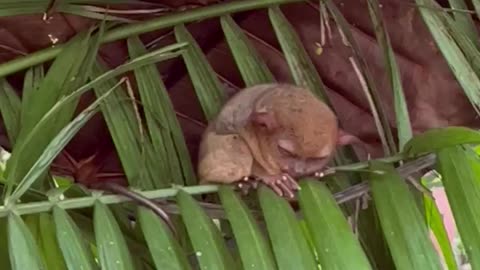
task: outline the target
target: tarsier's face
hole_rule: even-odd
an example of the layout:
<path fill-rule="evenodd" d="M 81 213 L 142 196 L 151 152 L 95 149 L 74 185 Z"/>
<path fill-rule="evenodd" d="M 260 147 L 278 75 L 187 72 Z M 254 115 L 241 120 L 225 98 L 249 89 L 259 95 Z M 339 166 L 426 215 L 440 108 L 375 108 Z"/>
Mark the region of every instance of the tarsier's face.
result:
<path fill-rule="evenodd" d="M 298 141 L 294 137 L 284 136 L 280 136 L 274 140 L 275 144 L 271 146 L 276 147 L 277 156 L 276 157 L 277 161 L 281 170 L 288 173 L 293 176 L 298 175 L 302 175 L 306 173 L 312 167 L 319 163 L 319 161 L 323 160 L 329 156 L 329 152 L 325 153 L 319 152 L 314 155 L 305 155 L 305 151 L 303 151 Z"/>
<path fill-rule="evenodd" d="M 264 108 L 253 117 L 253 125 L 255 132 L 258 136 L 263 154 L 282 171 L 288 173 L 293 176 L 304 175 L 313 168 L 320 169 L 325 159 L 330 157 L 335 147 L 335 142 L 337 131 L 336 120 L 333 115 L 329 115 L 325 112 L 324 108 L 317 112 L 314 119 L 309 118 L 302 114 L 303 110 L 293 106 L 284 106 L 282 110 L 278 109 L 280 106 L 269 108 Z"/>

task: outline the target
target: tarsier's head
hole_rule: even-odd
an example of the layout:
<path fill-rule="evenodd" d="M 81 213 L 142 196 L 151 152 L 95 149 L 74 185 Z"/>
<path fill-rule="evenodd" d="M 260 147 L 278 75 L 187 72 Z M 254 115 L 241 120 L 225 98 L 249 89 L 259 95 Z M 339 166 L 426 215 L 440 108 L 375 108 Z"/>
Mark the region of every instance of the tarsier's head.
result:
<path fill-rule="evenodd" d="M 252 121 L 262 142 L 267 148 L 268 152 L 283 171 L 288 172 L 293 175 L 299 175 L 309 170 L 312 165 L 317 164 L 322 160 L 328 159 L 334 151 L 337 141 L 338 126 L 336 117 L 327 105 L 309 93 L 304 93 L 304 91 L 300 91 L 274 96 L 268 101 L 268 106 L 257 106 L 252 117 Z"/>

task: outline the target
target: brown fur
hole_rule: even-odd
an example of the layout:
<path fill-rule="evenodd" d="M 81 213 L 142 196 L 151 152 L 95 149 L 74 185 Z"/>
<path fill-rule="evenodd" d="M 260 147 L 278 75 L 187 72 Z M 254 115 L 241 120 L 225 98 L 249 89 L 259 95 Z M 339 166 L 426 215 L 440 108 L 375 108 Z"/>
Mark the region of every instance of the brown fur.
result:
<path fill-rule="evenodd" d="M 280 185 L 284 193 L 296 186 L 290 179 L 319 171 L 328 163 L 338 142 L 339 131 L 336 116 L 330 108 L 307 89 L 287 84 L 260 84 L 240 91 L 226 103 L 217 117 L 209 126 L 204 134 L 200 147 L 198 172 L 201 183 L 210 182 L 231 183 L 242 179 L 247 176 L 254 176 L 260 178 L 271 187 Z"/>

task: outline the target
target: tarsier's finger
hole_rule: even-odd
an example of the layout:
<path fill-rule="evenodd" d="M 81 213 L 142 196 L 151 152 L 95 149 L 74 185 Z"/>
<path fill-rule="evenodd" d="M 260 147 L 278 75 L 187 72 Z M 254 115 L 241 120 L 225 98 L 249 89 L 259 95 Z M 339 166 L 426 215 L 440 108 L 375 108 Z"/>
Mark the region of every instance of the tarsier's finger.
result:
<path fill-rule="evenodd" d="M 299 190 L 300 188 L 300 187 L 295 179 L 288 174 L 284 174 L 282 177 L 282 179 L 287 186 L 288 186 L 290 190 Z"/>
<path fill-rule="evenodd" d="M 287 185 L 284 181 L 280 180 L 277 180 L 275 184 L 281 189 L 283 194 L 288 197 L 293 198 L 294 196 L 293 190 L 287 186 Z"/>
<path fill-rule="evenodd" d="M 275 181 L 268 181 L 270 182 L 265 182 L 266 184 L 267 185 L 276 193 L 280 196 L 283 196 L 284 194 L 281 188 L 276 185 Z"/>

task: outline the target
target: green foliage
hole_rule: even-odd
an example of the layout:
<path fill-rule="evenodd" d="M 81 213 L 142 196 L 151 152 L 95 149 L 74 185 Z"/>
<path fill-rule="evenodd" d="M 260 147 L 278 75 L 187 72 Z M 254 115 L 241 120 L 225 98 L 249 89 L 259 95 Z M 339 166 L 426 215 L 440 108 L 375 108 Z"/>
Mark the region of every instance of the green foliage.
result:
<path fill-rule="evenodd" d="M 208 120 L 214 119 L 225 99 L 220 80 L 185 25 L 195 20 L 218 17 L 228 45 L 246 86 L 276 81 L 265 62 L 230 13 L 268 7 L 268 16 L 296 84 L 307 87 L 328 103 L 324 85 L 298 36 L 278 5 L 296 0 L 234 1 L 167 15 L 144 22 L 109 29 L 108 20 L 131 22 L 87 7 L 112 1 L 93 1 L 67 1 L 59 4 L 58 11 L 104 20 L 101 24 L 77 35 L 68 42 L 0 65 L 0 75 L 5 76 L 28 66 L 21 99 L 3 77 L 0 86 L 0 112 L 13 148 L 12 155 L 0 182 L 4 190 L 4 204 L 0 209 L 0 263 L 2 269 L 197 269 L 285 269 L 385 269 L 385 265 L 397 269 L 440 269 L 440 262 L 428 235 L 428 226 L 434 232 L 449 269 L 457 269 L 441 218 L 431 199 L 424 197 L 426 218 L 415 204 L 413 194 L 391 164 L 372 161 L 368 168 L 376 173 L 334 175 L 329 185 L 342 189 L 362 179 L 369 179 L 373 200 L 366 211 L 353 207 L 354 203 L 339 206 L 328 186 L 313 179 L 302 179 L 298 210 L 263 185 L 256 193 L 260 209 L 252 209 L 230 186 L 195 186 L 196 178 L 173 106 L 155 64 L 160 61 L 182 56 L 204 114 Z M 466 145 L 480 142 L 477 130 L 458 127 L 431 130 L 413 137 L 398 69 L 377 0 L 367 0 L 371 19 L 381 48 L 393 93 L 399 143 L 395 144 L 369 70 L 344 17 L 332 0 L 323 1 L 349 43 L 355 64 L 386 152 L 394 155 L 398 147 L 402 153 L 384 160 L 392 163 L 419 155 L 433 152 L 468 256 L 474 269 L 480 267 L 479 160 Z M 99 111 L 104 116 L 129 183 L 145 197 L 155 199 L 169 197 L 173 199 L 159 205 L 169 209 L 177 230 L 174 234 L 164 222 L 150 210 L 127 203 L 127 198 L 98 192 L 71 194 L 66 187 L 52 188 L 54 183 L 47 173 L 50 164 L 84 124 Z M 453 16 L 418 7 L 437 44 L 474 107 L 478 106 L 478 77 L 480 70 L 478 38 L 469 15 L 457 13 Z M 126 38 L 130 60 L 110 70 L 96 57 L 100 44 Z M 139 39 L 139 34 L 173 26 L 178 43 L 148 52 Z M 4 1 L 0 6 L 0 16 L 43 12 L 49 1 L 23 1 Z M 73 113 L 80 96 L 93 88 L 98 99 L 77 115 Z M 340 171 L 348 166 L 365 168 L 366 164 L 346 164 L 347 159 L 357 160 L 342 149 L 335 159 Z M 221 205 L 204 204 L 194 199 L 193 194 L 218 193 Z M 219 216 L 222 222 L 231 226 L 230 233 L 212 219 L 213 214 Z M 449 0 L 454 7 L 466 8 L 462 0 Z M 53 62 L 45 74 L 42 62 L 54 58 Z M 417 0 L 417 4 L 434 5 L 431 0 Z M 134 82 L 125 76 L 133 70 Z M 226 240 L 227 232 L 234 237 Z M 479 1 L 472 1 L 477 9 Z"/>
<path fill-rule="evenodd" d="M 440 263 L 437 255 L 429 238 L 427 227 L 411 193 L 406 184 L 394 170 L 392 166 L 376 162 L 372 162 L 371 168 L 374 170 L 381 170 L 385 172 L 384 174 L 372 174 L 371 177 L 372 196 L 376 203 L 376 208 L 378 212 L 382 228 L 392 254 L 397 269 L 440 269 Z"/>
<path fill-rule="evenodd" d="M 457 145 L 466 144 L 480 144 L 480 133 L 472 129 L 461 127 L 448 127 L 446 128 L 432 129 L 425 132 L 416 136 L 409 141 L 407 143 L 404 148 L 404 154 L 411 156 L 432 152 L 445 148 Z"/>

